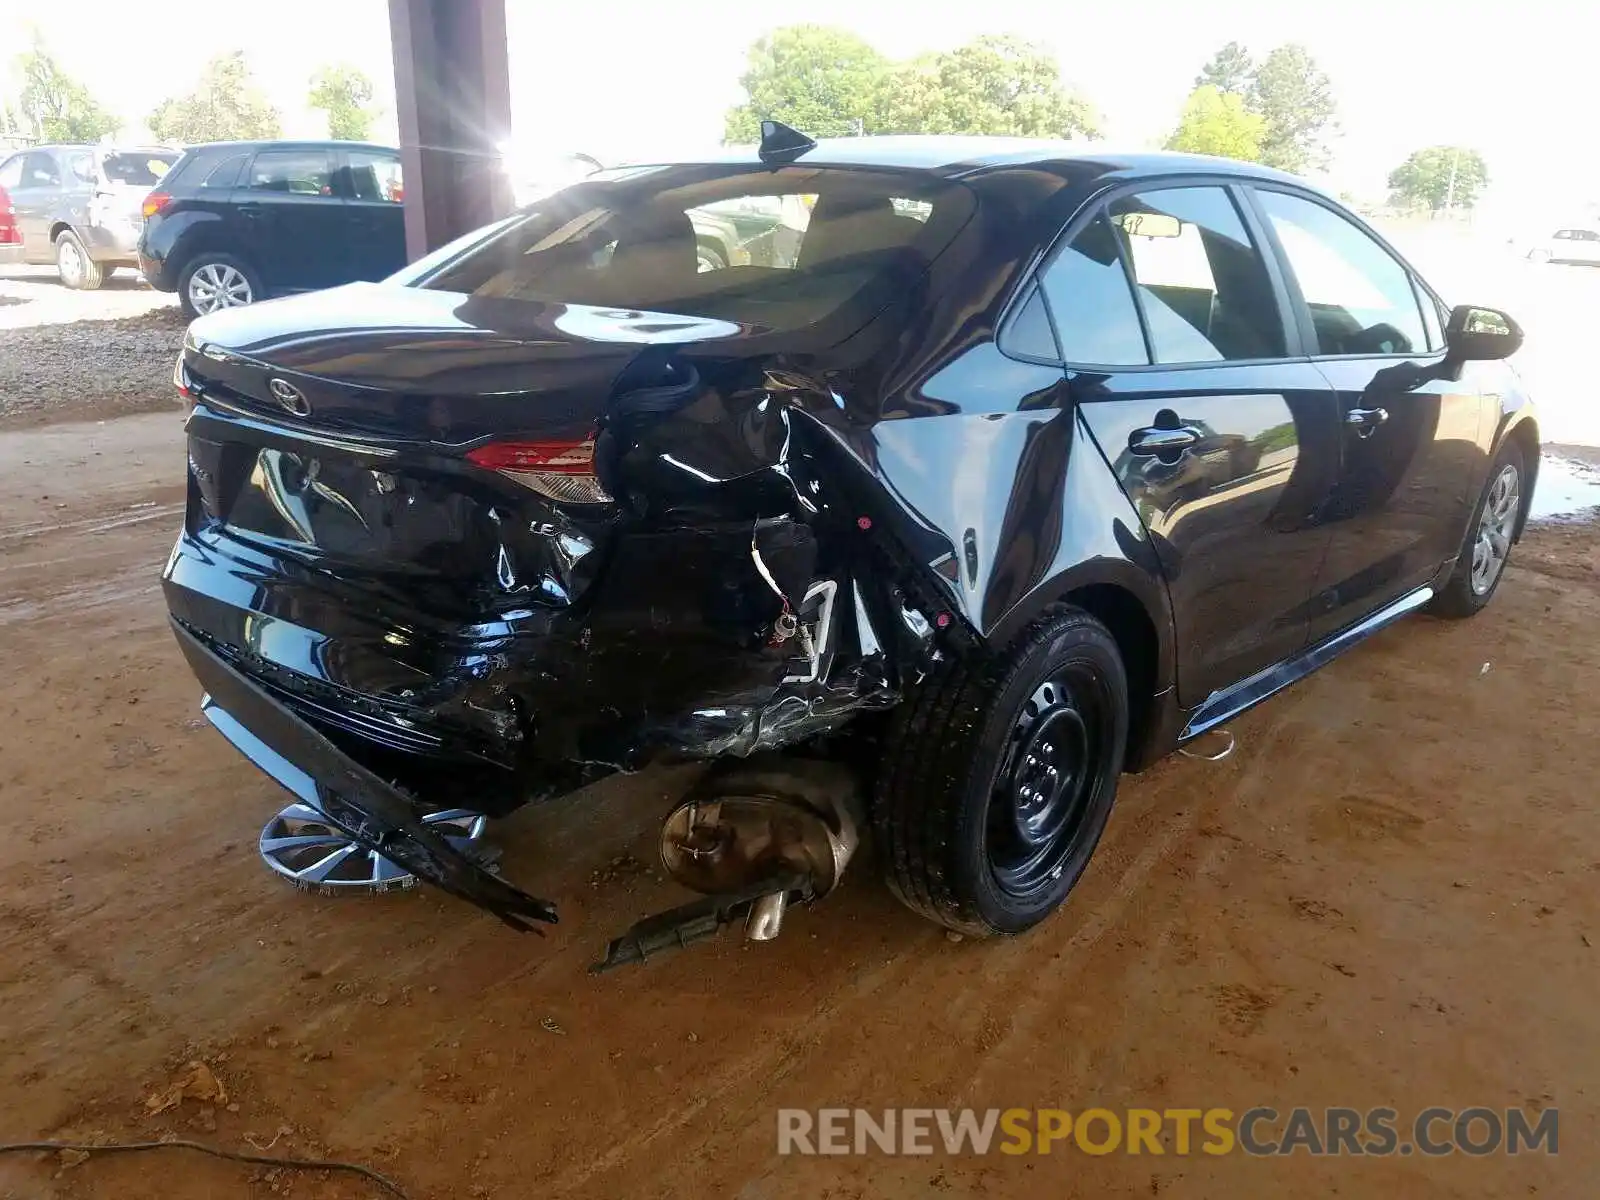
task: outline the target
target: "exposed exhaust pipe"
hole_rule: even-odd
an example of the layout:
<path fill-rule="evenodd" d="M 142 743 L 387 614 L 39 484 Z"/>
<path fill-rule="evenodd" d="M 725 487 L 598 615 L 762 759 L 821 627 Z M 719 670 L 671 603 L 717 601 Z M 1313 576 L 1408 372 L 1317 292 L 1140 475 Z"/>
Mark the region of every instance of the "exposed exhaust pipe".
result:
<path fill-rule="evenodd" d="M 791 900 L 811 901 L 832 892 L 858 848 L 861 807 L 855 774 L 841 763 L 769 755 L 732 766 L 715 765 L 661 826 L 661 860 L 670 877 L 705 898 L 642 920 L 608 946 L 606 957 L 592 969 L 604 971 L 713 936 L 722 925 L 743 917 L 748 940 L 768 942 L 779 935 Z"/>
<path fill-rule="evenodd" d="M 753 892 L 765 881 L 797 876 L 805 881 L 800 891 L 802 900 L 820 899 L 834 889 L 859 845 L 857 788 L 854 775 L 840 764 L 809 760 L 775 758 L 711 773 L 662 823 L 660 856 L 668 874 L 688 888 L 712 896 Z M 753 902 L 745 930 L 751 940 L 769 940 L 779 933 L 792 887 L 776 887 Z"/>

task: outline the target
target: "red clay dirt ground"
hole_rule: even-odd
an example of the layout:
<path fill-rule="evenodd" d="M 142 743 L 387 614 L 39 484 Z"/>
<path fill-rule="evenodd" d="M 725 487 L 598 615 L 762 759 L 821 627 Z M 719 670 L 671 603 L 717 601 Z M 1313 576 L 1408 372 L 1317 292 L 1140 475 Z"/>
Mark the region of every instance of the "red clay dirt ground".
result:
<path fill-rule="evenodd" d="M 1592 527 L 1541 528 L 1520 548 L 1493 608 L 1472 623 L 1409 619 L 1235 724 L 1239 751 L 1217 765 L 1177 758 L 1126 782 L 1100 852 L 1065 910 L 1023 940 L 958 944 L 896 906 L 864 859 L 834 898 L 793 916 L 778 942 L 750 947 L 734 934 L 646 967 L 594 979 L 584 972 L 610 935 L 679 895 L 649 872 L 656 819 L 692 769 L 615 780 L 500 826 L 509 876 L 563 902 L 563 923 L 544 938 L 520 935 L 433 891 L 346 902 L 295 894 L 257 864 L 254 837 L 285 798 L 197 719 L 197 691 L 167 631 L 156 578 L 179 516 L 182 441 L 175 413 L 0 436 L 0 947 L 0 1139 L 185 1135 L 232 1146 L 358 1160 L 400 1179 L 413 1197 L 739 1197 L 743 1200 L 997 1195 L 1218 1197 L 1591 1195 L 1596 1168 L 1600 936 L 1600 740 L 1593 735 L 1600 541 Z M 774 1115 L 780 1106 L 1273 1107 L 1559 1106 L 1560 1156 L 1341 1159 L 1143 1156 L 778 1158 Z M 0 1159 L 0 1197 L 369 1196 L 354 1179 L 266 1172 L 176 1152 L 72 1165 L 26 1156 Z M 145 1098 L 202 1058 L 226 1087 L 229 1102 L 145 1116 Z"/>

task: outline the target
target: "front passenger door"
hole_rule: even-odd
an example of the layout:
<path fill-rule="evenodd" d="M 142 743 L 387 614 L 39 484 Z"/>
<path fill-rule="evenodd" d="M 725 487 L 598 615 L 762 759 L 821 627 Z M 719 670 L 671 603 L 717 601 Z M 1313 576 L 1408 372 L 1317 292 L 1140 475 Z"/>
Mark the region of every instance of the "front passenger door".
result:
<path fill-rule="evenodd" d="M 1056 255 L 1041 279 L 1068 367 L 1070 391 L 1109 464 L 1143 520 L 1163 566 L 1177 629 L 1179 700 L 1187 708 L 1297 653 L 1307 642 L 1307 603 L 1328 536 L 1314 521 L 1337 474 L 1338 439 L 1333 402 L 1326 380 L 1295 349 L 1282 290 L 1227 187 L 1193 185 L 1142 191 L 1115 200 Z"/>
<path fill-rule="evenodd" d="M 18 228 L 23 240 L 25 256 L 28 262 L 43 263 L 54 261 L 55 252 L 49 235 L 52 206 L 62 184 L 61 168 L 49 151 L 35 150 L 23 154 L 19 182 L 10 192 Z"/>
<path fill-rule="evenodd" d="M 1255 194 L 1286 261 L 1314 361 L 1335 389 L 1340 409 L 1343 469 L 1322 519 L 1332 532 L 1327 559 L 1317 583 L 1310 629 L 1313 641 L 1338 632 L 1433 579 L 1443 564 L 1457 554 L 1487 461 L 1483 444 L 1485 401 L 1466 375 L 1461 382 L 1435 377 L 1444 359 L 1443 339 L 1422 308 L 1433 301 L 1416 286 L 1408 269 L 1367 232 L 1329 205 L 1302 194 L 1259 187 Z"/>

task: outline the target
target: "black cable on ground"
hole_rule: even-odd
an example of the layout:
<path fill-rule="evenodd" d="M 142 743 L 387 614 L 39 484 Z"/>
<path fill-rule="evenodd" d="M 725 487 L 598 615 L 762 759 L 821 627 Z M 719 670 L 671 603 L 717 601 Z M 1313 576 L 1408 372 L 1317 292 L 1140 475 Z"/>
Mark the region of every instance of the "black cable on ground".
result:
<path fill-rule="evenodd" d="M 381 1174 L 362 1165 L 342 1161 L 297 1159 L 239 1152 L 188 1140 L 172 1140 L 97 1144 L 48 1141 L 9 1143 L 0 1143 L 0 1153 L 77 1151 L 91 1155 L 136 1152 L 176 1148 L 192 1150 L 219 1158 L 244 1163 L 299 1170 L 341 1171 L 358 1175 L 377 1185 L 400 1200 L 407 1200 L 406 1193 L 398 1184 Z"/>

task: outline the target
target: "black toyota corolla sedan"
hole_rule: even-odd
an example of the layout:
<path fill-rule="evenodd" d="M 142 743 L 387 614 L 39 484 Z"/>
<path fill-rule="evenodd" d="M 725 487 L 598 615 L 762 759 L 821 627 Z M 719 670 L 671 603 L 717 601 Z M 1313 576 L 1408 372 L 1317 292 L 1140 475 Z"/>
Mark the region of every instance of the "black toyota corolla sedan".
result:
<path fill-rule="evenodd" d="M 1409 612 L 1469 617 L 1490 601 L 1526 516 L 1540 444 L 1531 408 L 1506 359 L 1522 339 L 1510 317 L 1484 307 L 1450 307 L 1370 227 L 1300 179 L 1232 161 L 1017 140 L 865 138 L 817 144 L 774 124 L 758 152 L 605 171 L 436 252 L 393 278 L 212 315 L 192 325 L 177 372 L 188 415 L 188 515 L 164 576 L 173 625 L 220 732 L 296 796 L 309 831 L 268 839 L 276 853 L 309 847 L 300 882 L 388 862 L 521 926 L 556 915 L 430 818 L 462 810 L 491 816 L 663 758 L 718 761 L 661 828 L 666 869 L 707 899 L 645 921 L 611 949 L 624 961 L 745 914 L 752 937 L 775 933 L 785 902 L 826 892 L 868 829 L 893 891 L 917 912 L 965 934 L 1020 933 L 1055 910 L 1081 875 L 1108 819 L 1119 777 L 1206 733 Z M 696 216 L 744 202 L 784 214 L 760 263 L 710 263 L 696 251 Z M 873 748 L 864 800 L 830 771 L 852 736 Z"/>

